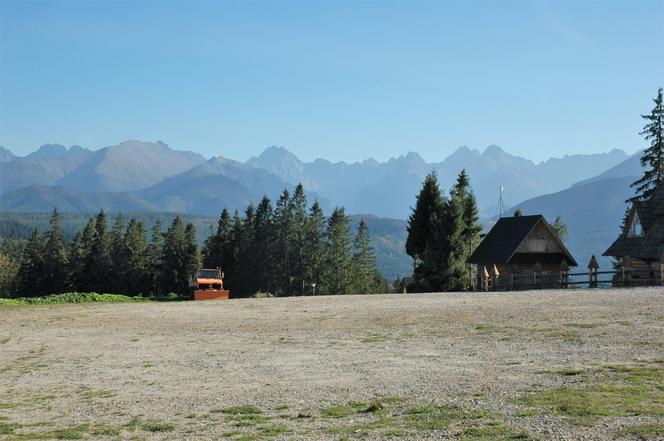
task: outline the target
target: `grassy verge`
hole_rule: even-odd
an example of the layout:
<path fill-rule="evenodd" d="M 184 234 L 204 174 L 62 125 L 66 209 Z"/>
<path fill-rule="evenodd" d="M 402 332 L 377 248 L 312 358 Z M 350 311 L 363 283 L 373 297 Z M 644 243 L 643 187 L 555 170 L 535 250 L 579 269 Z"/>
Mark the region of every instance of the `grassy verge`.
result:
<path fill-rule="evenodd" d="M 0 306 L 7 305 L 53 304 L 64 304 L 95 303 L 139 302 L 144 302 L 150 300 L 143 297 L 132 297 L 124 295 L 116 294 L 81 293 L 75 292 L 58 294 L 41 297 L 34 297 L 16 298 L 10 299 L 0 298 Z"/>

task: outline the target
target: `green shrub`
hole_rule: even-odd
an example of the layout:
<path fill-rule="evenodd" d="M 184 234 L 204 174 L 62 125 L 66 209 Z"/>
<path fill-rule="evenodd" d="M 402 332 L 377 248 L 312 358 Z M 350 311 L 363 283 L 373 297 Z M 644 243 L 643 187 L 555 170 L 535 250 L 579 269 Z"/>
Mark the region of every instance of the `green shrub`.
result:
<path fill-rule="evenodd" d="M 38 304 L 57 304 L 80 303 L 105 303 L 128 302 L 142 302 L 148 300 L 142 297 L 130 297 L 125 295 L 115 294 L 81 293 L 72 292 L 71 293 L 57 294 L 41 297 L 33 297 L 9 299 L 0 299 L 0 305 L 15 305 Z"/>

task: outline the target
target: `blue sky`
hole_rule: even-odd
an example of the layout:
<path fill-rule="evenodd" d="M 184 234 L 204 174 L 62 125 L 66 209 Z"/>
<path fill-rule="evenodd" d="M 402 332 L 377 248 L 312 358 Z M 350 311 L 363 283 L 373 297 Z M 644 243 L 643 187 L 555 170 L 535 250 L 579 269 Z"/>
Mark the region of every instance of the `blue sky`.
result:
<path fill-rule="evenodd" d="M 161 140 L 174 147 L 244 160 L 273 144 L 285 146 L 306 161 L 317 157 L 350 161 L 371 157 L 382 160 L 414 150 L 430 161 L 440 160 L 460 145 L 483 149 L 490 144 L 499 144 L 509 152 L 537 160 L 566 154 L 600 152 L 619 147 L 632 153 L 645 145 L 638 133 L 643 125 L 640 114 L 648 111 L 657 88 L 664 85 L 664 1 L 412 1 L 271 1 L 267 2 L 143 1 L 55 1 L 41 2 L 0 0 L 0 144 L 19 154 L 26 154 L 45 142 L 100 148 L 126 139 Z"/>

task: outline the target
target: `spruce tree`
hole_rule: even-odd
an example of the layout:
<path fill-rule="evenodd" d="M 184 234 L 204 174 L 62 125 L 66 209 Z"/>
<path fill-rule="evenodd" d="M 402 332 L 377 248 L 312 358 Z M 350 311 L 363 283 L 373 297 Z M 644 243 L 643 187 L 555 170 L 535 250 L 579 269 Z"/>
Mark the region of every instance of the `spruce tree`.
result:
<path fill-rule="evenodd" d="M 327 242 L 327 258 L 325 262 L 324 274 L 324 289 L 331 294 L 349 294 L 351 291 L 351 282 L 352 246 L 350 236 L 349 220 L 343 208 L 337 207 L 332 213 L 328 221 L 326 234 Z"/>
<path fill-rule="evenodd" d="M 24 250 L 22 259 L 18 274 L 18 290 L 22 297 L 34 297 L 46 294 L 45 280 L 44 276 L 45 270 L 45 251 L 47 244 L 44 236 L 34 229 L 30 238 Z"/>
<path fill-rule="evenodd" d="M 190 294 L 190 287 L 189 282 L 193 280 L 194 275 L 201 265 L 201 260 L 196 237 L 196 232 L 195 227 L 192 223 L 188 223 L 185 228 L 184 237 L 184 249 L 183 266 L 180 278 L 183 282 L 182 286 L 181 293 L 186 294 Z"/>
<path fill-rule="evenodd" d="M 69 282 L 70 288 L 74 291 L 85 292 L 92 291 L 92 284 L 87 274 L 88 266 L 90 259 L 89 255 L 91 251 L 94 238 L 95 222 L 91 217 L 82 231 L 77 232 L 70 249 L 68 270 L 69 274 Z"/>
<path fill-rule="evenodd" d="M 279 279 L 276 289 L 276 295 L 289 295 L 291 292 L 292 275 L 291 270 L 291 254 L 293 234 L 293 207 L 290 198 L 289 192 L 285 189 L 276 204 L 274 212 L 274 222 L 277 241 L 277 245 L 276 249 L 281 252 L 281 257 L 276 260 L 279 264 L 277 271 Z"/>
<path fill-rule="evenodd" d="M 365 220 L 361 218 L 353 243 L 353 292 L 360 294 L 374 293 L 376 288 L 375 283 L 375 273 L 376 257 L 370 241 L 370 234 Z"/>
<path fill-rule="evenodd" d="M 112 279 L 113 264 L 110 252 L 110 244 L 105 213 L 102 209 L 96 218 L 94 234 L 90 251 L 87 257 L 86 266 L 86 275 L 90 281 L 90 286 L 93 291 L 101 293 L 106 293 L 112 291 L 115 283 Z"/>
<path fill-rule="evenodd" d="M 309 215 L 305 227 L 305 240 L 304 257 L 303 259 L 306 264 L 304 271 L 304 277 L 307 293 L 314 294 L 321 291 L 321 274 L 325 260 L 325 243 L 324 239 L 325 231 L 325 219 L 324 214 L 318 202 L 315 200 L 309 212 Z"/>
<path fill-rule="evenodd" d="M 164 288 L 166 292 L 172 292 L 182 296 L 186 295 L 188 291 L 188 282 L 187 267 L 188 261 L 187 256 L 185 232 L 185 227 L 180 217 L 176 216 L 169 227 L 164 238 L 163 252 L 162 275 L 164 283 Z"/>
<path fill-rule="evenodd" d="M 43 292 L 49 294 L 66 292 L 68 288 L 68 259 L 65 241 L 60 222 L 60 215 L 54 207 L 50 221 L 51 228 L 46 237 L 46 247 L 44 253 L 44 262 L 45 264 L 43 278 Z"/>
<path fill-rule="evenodd" d="M 123 215 L 120 212 L 116 217 L 109 234 L 109 251 L 112 263 L 112 271 L 109 275 L 111 282 L 111 291 L 118 293 L 125 293 L 128 289 L 126 269 L 126 260 L 127 256 L 125 242 L 125 223 Z"/>
<path fill-rule="evenodd" d="M 557 216 L 554 223 L 551 226 L 552 229 L 561 241 L 563 242 L 567 239 L 568 235 L 568 229 L 567 225 L 563 222 L 560 216 Z"/>
<path fill-rule="evenodd" d="M 237 264 L 235 268 L 233 288 L 237 296 L 242 297 L 249 297 L 255 294 L 259 290 L 258 285 L 255 275 L 259 269 L 256 266 L 253 254 L 254 236 L 255 230 L 254 226 L 255 220 L 255 208 L 253 204 L 250 204 L 245 211 L 245 215 L 240 225 L 239 233 L 237 236 Z"/>
<path fill-rule="evenodd" d="M 148 249 L 148 261 L 149 283 L 150 286 L 149 291 L 152 296 L 157 296 L 165 293 L 164 290 L 164 284 L 163 273 L 164 269 L 163 250 L 164 234 L 162 230 L 162 224 L 160 218 L 157 218 L 151 230 L 151 240 Z"/>
<path fill-rule="evenodd" d="M 242 278 L 243 276 L 240 264 L 240 251 L 243 233 L 243 222 L 237 210 L 235 210 L 231 223 L 230 233 L 228 241 L 228 246 L 225 248 L 224 257 L 223 269 L 225 273 L 224 288 L 230 290 L 233 297 L 241 297 Z"/>
<path fill-rule="evenodd" d="M 306 285 L 306 269 L 307 263 L 305 257 L 307 218 L 307 201 L 303 185 L 301 183 L 296 186 L 293 194 L 291 204 L 293 208 L 293 219 L 292 238 L 293 246 L 292 248 L 291 269 L 293 279 L 292 288 L 293 293 L 302 295 L 307 292 Z"/>
<path fill-rule="evenodd" d="M 663 90 L 659 87 L 657 97 L 653 99 L 655 105 L 649 115 L 641 115 L 647 122 L 643 130 L 640 134 L 644 136 L 645 140 L 650 142 L 650 146 L 644 151 L 640 161 L 642 166 L 646 168 L 642 178 L 634 182 L 631 186 L 635 188 L 635 196 L 629 200 L 633 201 L 649 199 L 657 187 L 664 179 L 664 113 Z"/>
<path fill-rule="evenodd" d="M 465 228 L 464 215 L 467 196 L 467 181 L 463 182 L 460 180 L 452 190 L 450 197 L 445 206 L 443 222 L 444 226 L 445 242 L 444 246 L 447 253 L 447 261 L 445 266 L 446 276 L 440 290 L 449 291 L 457 291 L 466 289 L 470 282 L 470 275 L 466 261 L 468 254 L 468 248 L 464 234 Z"/>
<path fill-rule="evenodd" d="M 131 219 L 127 227 L 124 239 L 125 249 L 125 273 L 127 290 L 127 294 L 134 295 L 148 295 L 151 291 L 151 274 L 149 271 L 149 248 L 146 239 L 146 230 L 143 223 L 135 219 Z"/>
<path fill-rule="evenodd" d="M 257 291 L 264 292 L 269 292 L 273 291 L 278 279 L 276 272 L 275 257 L 275 247 L 273 225 L 273 211 L 271 203 L 268 197 L 264 196 L 257 207 L 255 216 L 253 240 L 251 253 L 255 264 L 256 272 L 253 277 L 255 277 Z"/>
<path fill-rule="evenodd" d="M 444 202 L 435 171 L 426 176 L 421 190 L 416 200 L 416 205 L 408 219 L 406 247 L 407 254 L 412 257 L 414 268 L 417 266 L 418 260 L 421 260 L 426 251 L 428 241 L 431 239 L 433 225 L 431 219 L 434 217 L 441 218 L 444 207 Z"/>
<path fill-rule="evenodd" d="M 203 265 L 207 268 L 220 268 L 225 271 L 228 270 L 230 247 L 232 224 L 232 220 L 227 209 L 224 208 L 218 220 L 215 234 L 206 239 L 202 252 Z"/>

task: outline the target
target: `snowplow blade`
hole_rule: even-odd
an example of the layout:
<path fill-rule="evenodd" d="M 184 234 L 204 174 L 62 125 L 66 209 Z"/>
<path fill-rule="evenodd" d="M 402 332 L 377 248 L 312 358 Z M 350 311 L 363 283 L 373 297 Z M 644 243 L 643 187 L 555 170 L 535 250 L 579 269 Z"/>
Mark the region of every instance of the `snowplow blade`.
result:
<path fill-rule="evenodd" d="M 216 300 L 229 299 L 230 291 L 226 290 L 194 290 L 194 300 Z"/>

